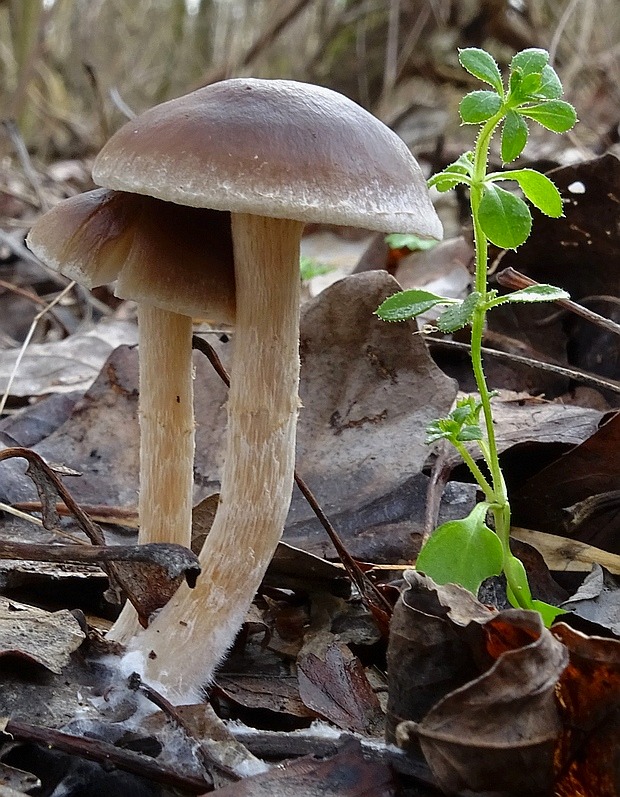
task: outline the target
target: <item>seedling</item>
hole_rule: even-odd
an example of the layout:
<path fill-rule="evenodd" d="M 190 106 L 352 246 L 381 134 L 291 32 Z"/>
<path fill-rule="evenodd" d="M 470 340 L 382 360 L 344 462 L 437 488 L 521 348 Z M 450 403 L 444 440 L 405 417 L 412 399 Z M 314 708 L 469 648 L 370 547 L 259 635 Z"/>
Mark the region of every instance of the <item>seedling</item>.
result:
<path fill-rule="evenodd" d="M 556 186 L 544 175 L 530 168 L 488 173 L 489 147 L 495 133 L 500 130 L 501 159 L 506 165 L 520 156 L 528 139 L 528 124 L 531 119 L 555 133 L 566 133 L 576 122 L 575 109 L 560 98 L 564 90 L 545 50 L 532 48 L 516 54 L 510 64 L 507 88 L 494 58 L 482 49 L 468 48 L 459 51 L 459 61 L 466 70 L 492 88 L 469 92 L 459 104 L 462 123 L 481 125 L 474 148 L 428 181 L 440 192 L 446 192 L 461 184 L 468 186 L 475 246 L 475 277 L 473 290 L 462 302 L 421 290 L 407 290 L 391 296 L 376 311 L 386 322 L 412 319 L 438 305 L 441 311 L 436 323 L 439 330 L 448 334 L 466 326 L 471 326 L 471 361 L 479 396 L 460 399 L 449 416 L 432 421 L 427 430 L 428 444 L 445 438 L 457 449 L 485 496 L 466 518 L 441 524 L 422 548 L 416 566 L 439 583 L 460 583 L 475 594 L 485 578 L 505 573 L 508 599 L 513 607 L 538 610 L 548 625 L 562 610 L 532 598 L 524 565 L 510 552 L 510 505 L 498 455 L 491 404 L 492 394 L 487 385 L 483 369 L 481 349 L 487 311 L 501 304 L 547 302 L 569 297 L 565 291 L 551 285 L 536 285 L 501 296 L 488 288 L 488 242 L 505 249 L 516 249 L 528 239 L 533 221 L 526 201 L 499 185 L 506 181 L 516 182 L 526 198 L 543 213 L 554 218 L 563 216 L 562 200 Z M 465 444 L 472 443 L 478 448 L 482 466 Z M 486 525 L 489 512 L 493 518 L 494 532 Z"/>

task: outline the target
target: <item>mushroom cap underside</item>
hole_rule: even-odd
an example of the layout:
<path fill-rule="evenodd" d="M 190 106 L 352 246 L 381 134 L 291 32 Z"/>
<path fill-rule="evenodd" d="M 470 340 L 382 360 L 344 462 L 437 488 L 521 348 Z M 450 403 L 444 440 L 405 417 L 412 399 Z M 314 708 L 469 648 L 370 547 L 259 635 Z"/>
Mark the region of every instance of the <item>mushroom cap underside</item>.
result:
<path fill-rule="evenodd" d="M 326 88 L 293 81 L 240 78 L 217 83 L 154 107 L 124 125 L 105 145 L 94 163 L 93 176 L 97 184 L 117 190 L 145 194 L 179 204 L 311 222 L 342 224 L 389 232 L 410 232 L 432 238 L 442 238 L 442 228 L 428 195 L 425 179 L 417 163 L 402 140 L 383 123 L 348 98 Z"/>
<path fill-rule="evenodd" d="M 182 206 L 137 194 L 98 189 L 64 200 L 37 220 L 27 238 L 28 247 L 47 265 L 91 289 L 117 280 L 115 293 L 118 297 L 146 303 L 164 310 L 221 323 L 233 323 L 235 315 L 235 292 L 230 213 Z"/>

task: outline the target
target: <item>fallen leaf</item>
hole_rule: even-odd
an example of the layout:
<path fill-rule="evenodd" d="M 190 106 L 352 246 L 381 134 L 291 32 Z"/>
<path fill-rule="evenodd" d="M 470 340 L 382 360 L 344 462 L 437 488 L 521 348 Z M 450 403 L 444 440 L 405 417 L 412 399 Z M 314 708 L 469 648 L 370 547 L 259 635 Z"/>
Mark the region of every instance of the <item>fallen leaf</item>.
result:
<path fill-rule="evenodd" d="M 569 649 L 569 662 L 560 679 L 557 692 L 563 726 L 563 730 L 556 754 L 556 769 L 557 777 L 554 793 L 557 797 L 575 797 L 579 795 L 601 797 L 616 797 L 620 792 L 620 641 L 583 635 L 562 622 L 552 627 L 552 633 Z"/>
<path fill-rule="evenodd" d="M 389 766 L 383 763 L 365 761 L 358 742 L 353 742 L 348 744 L 334 756 L 321 761 L 311 758 L 305 758 L 273 768 L 269 772 L 249 778 L 219 790 L 220 797 L 306 797 L 395 797 L 396 789 Z"/>
<path fill-rule="evenodd" d="M 300 697 L 308 708 L 340 728 L 369 735 L 376 735 L 383 724 L 383 716 L 378 699 L 370 684 L 360 661 L 347 646 L 334 640 L 333 635 L 327 633 L 313 638 L 298 655 L 297 664 Z"/>
<path fill-rule="evenodd" d="M 571 537 L 614 553 L 620 553 L 617 531 L 620 508 L 620 495 L 617 490 L 620 479 L 620 459 L 617 454 L 620 449 L 620 414 L 615 414 L 585 441 L 550 464 L 513 493 L 511 499 L 514 521 L 517 525 L 552 533 L 568 532 Z M 593 496 L 605 496 L 607 493 L 610 500 L 600 502 L 592 511 L 571 517 L 570 507 Z"/>
<path fill-rule="evenodd" d="M 417 737 L 433 774 L 446 792 L 453 794 L 462 790 L 499 793 L 507 795 L 549 794 L 554 780 L 554 751 L 561 732 L 561 724 L 555 697 L 556 685 L 568 662 L 568 651 L 543 625 L 538 613 L 507 609 L 485 623 L 486 651 L 495 662 L 482 675 L 448 694 L 428 712 L 420 723 L 406 722 L 398 726 L 396 735 L 401 746 L 407 746 L 411 737 Z"/>
<path fill-rule="evenodd" d="M 562 607 L 582 618 L 594 623 L 620 637 L 620 579 L 609 572 L 599 564 L 595 564 L 575 594 L 562 603 Z"/>
<path fill-rule="evenodd" d="M 104 320 L 87 333 L 72 335 L 58 342 L 28 345 L 10 388 L 10 396 L 27 397 L 51 393 L 62 393 L 87 389 L 94 381 L 112 350 L 123 344 L 135 345 L 137 341 L 137 327 L 131 322 Z M 6 350 L 0 353 L 0 394 L 5 391 L 20 350 Z"/>
<path fill-rule="evenodd" d="M 74 616 L 67 610 L 50 613 L 37 608 L 15 602 L 0 596 L 0 657 L 15 656 L 25 659 L 40 665 L 54 673 L 59 674 L 68 661 L 71 653 L 79 647 L 85 639 L 85 635 Z"/>
<path fill-rule="evenodd" d="M 468 640 L 460 631 L 472 624 L 480 625 L 493 616 L 493 611 L 483 605 L 468 591 L 457 585 L 450 584 L 438 586 L 430 578 L 410 569 L 404 573 L 406 587 L 394 609 L 387 656 L 389 681 L 386 738 L 394 742 L 396 726 L 403 720 L 421 720 L 432 707 L 449 692 L 463 685 L 478 675 L 479 669 Z"/>

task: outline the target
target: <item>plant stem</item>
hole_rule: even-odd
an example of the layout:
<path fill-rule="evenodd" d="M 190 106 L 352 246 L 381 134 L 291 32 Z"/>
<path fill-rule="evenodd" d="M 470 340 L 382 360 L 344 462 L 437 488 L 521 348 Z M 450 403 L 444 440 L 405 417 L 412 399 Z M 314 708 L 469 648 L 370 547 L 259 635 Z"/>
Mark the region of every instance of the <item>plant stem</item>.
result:
<path fill-rule="evenodd" d="M 484 374 L 482 358 L 482 345 L 487 309 L 487 280 L 488 240 L 479 222 L 479 209 L 483 194 L 483 182 L 487 173 L 489 146 L 494 132 L 504 113 L 503 108 L 485 123 L 480 132 L 475 147 L 472 182 L 470 190 L 470 202 L 473 222 L 475 250 L 475 289 L 481 296 L 480 302 L 474 311 L 472 319 L 471 344 L 471 355 L 472 367 L 482 406 L 486 429 L 487 445 L 482 447 L 483 452 L 491 473 L 492 483 L 491 498 L 485 489 L 485 495 L 492 505 L 491 510 L 494 517 L 496 532 L 501 541 L 504 554 L 504 564 L 512 554 L 509 541 L 510 533 L 510 509 L 505 481 L 500 466 L 491 406 L 491 397 Z M 521 592 L 517 584 L 512 584 L 508 571 L 506 575 L 513 594 L 518 598 Z M 484 489 L 470 463 L 464 458 L 476 478 Z"/>

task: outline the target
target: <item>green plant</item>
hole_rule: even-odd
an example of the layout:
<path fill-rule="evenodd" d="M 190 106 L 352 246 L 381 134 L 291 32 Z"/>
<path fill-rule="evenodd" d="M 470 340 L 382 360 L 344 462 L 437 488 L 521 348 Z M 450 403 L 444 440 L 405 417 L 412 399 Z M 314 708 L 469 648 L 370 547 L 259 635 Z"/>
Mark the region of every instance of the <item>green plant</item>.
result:
<path fill-rule="evenodd" d="M 327 274 L 334 270 L 334 267 L 319 261 L 311 257 L 302 255 L 300 258 L 300 273 L 302 282 L 306 282 L 309 281 L 315 277 Z"/>
<path fill-rule="evenodd" d="M 469 48 L 459 51 L 459 61 L 466 70 L 492 88 L 469 92 L 459 104 L 462 123 L 481 125 L 474 148 L 430 179 L 429 185 L 444 193 L 461 183 L 468 186 L 475 245 L 475 278 L 473 291 L 463 300 L 448 299 L 423 290 L 405 290 L 387 299 L 376 312 L 386 322 L 413 318 L 437 305 L 444 308 L 437 321 L 438 330 L 449 333 L 467 325 L 471 327 L 471 362 L 480 398 L 462 398 L 448 416 L 432 422 L 427 430 L 427 443 L 446 438 L 455 447 L 471 471 L 485 498 L 465 519 L 448 522 L 438 528 L 422 548 L 416 566 L 440 583 L 457 582 L 476 593 L 484 578 L 505 573 L 509 602 L 516 607 L 538 610 L 549 625 L 561 610 L 532 598 L 525 569 L 510 549 L 510 506 L 498 456 L 491 405 L 492 394 L 487 385 L 483 369 L 481 350 L 486 313 L 498 305 L 517 302 L 545 302 L 568 297 L 565 291 L 550 285 L 538 285 L 501 296 L 487 287 L 488 242 L 505 249 L 517 249 L 530 235 L 532 218 L 526 201 L 498 184 L 504 181 L 515 181 L 527 199 L 542 212 L 553 217 L 563 216 L 562 201 L 556 186 L 544 175 L 530 168 L 488 173 L 489 147 L 494 134 L 501 128 L 500 150 L 503 163 L 510 163 L 522 153 L 528 138 L 528 120 L 533 120 L 554 133 L 564 133 L 577 122 L 574 107 L 560 99 L 563 92 L 560 80 L 548 62 L 549 56 L 545 50 L 534 48 L 517 53 L 511 61 L 507 88 L 494 58 L 481 49 Z M 465 444 L 475 444 L 484 463 L 480 466 Z M 493 518 L 494 532 L 485 524 L 489 511 Z"/>

